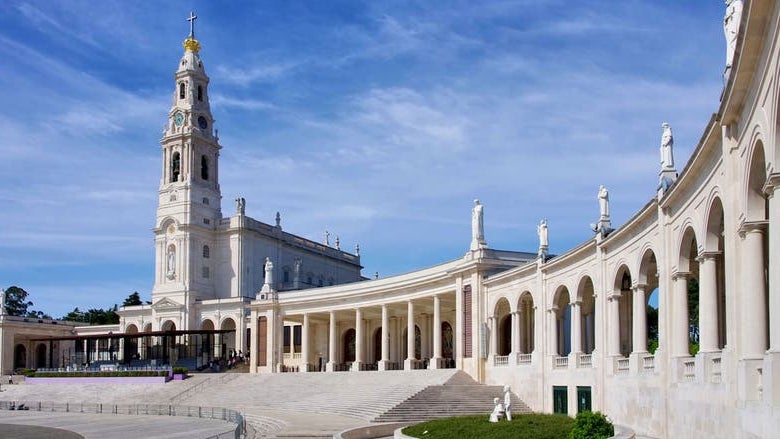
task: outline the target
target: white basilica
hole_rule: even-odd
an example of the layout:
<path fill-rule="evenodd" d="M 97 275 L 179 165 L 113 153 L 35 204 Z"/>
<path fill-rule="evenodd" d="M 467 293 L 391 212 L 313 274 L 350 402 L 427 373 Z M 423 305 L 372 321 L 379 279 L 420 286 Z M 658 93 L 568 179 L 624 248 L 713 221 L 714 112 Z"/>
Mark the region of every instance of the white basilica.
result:
<path fill-rule="evenodd" d="M 599 222 L 593 225 L 593 238 L 557 256 L 547 254 L 547 222 L 540 223 L 538 253 L 491 250 L 482 231 L 482 206 L 474 201 L 471 246 L 449 262 L 406 274 L 372 281 L 361 277 L 359 256 L 283 232 L 279 220 L 273 226 L 245 217 L 241 198 L 234 216 L 222 217 L 218 176 L 219 145 L 208 104 L 208 79 L 198 54 L 199 44 L 191 33 L 176 73 L 174 98 L 162 141 L 162 168 L 155 234 L 156 269 L 152 305 L 123 308 L 119 326 L 75 329 L 79 333 L 161 334 L 213 331 L 225 346 L 207 353 L 223 356 L 225 348 L 250 351 L 250 373 L 379 373 L 390 369 L 457 368 L 486 384 L 508 384 L 533 411 L 575 414 L 582 410 L 599 410 L 642 435 L 657 437 L 777 437 L 780 423 L 780 195 L 775 196 L 780 185 L 780 3 L 768 0 L 729 0 L 723 24 L 727 42 L 723 93 L 690 159 L 682 166 L 674 165 L 672 128 L 666 123 L 661 128 L 658 194 L 621 226 L 610 223 L 608 188 L 598 189 Z M 3 315 L 0 319 L 2 373 L 20 364 L 50 364 L 60 356 L 42 334 L 26 335 L 23 323 Z M 657 326 L 647 307 L 651 293 L 658 296 Z M 52 328 L 53 322 L 25 322 L 31 332 Z M 698 301 L 698 326 L 692 327 L 689 300 Z M 122 354 L 140 347 L 126 342 Z M 188 355 L 186 349 L 178 349 L 177 358 Z M 26 354 L 16 357 L 20 345 Z"/>

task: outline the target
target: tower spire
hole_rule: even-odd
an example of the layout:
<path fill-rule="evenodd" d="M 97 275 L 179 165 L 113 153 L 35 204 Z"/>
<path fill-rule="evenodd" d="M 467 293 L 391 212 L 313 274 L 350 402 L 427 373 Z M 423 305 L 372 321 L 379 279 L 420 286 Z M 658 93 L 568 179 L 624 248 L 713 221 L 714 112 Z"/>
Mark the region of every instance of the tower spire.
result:
<path fill-rule="evenodd" d="M 194 39 L 194 23 L 195 21 L 198 17 L 191 11 L 190 15 L 186 20 L 190 22 L 190 31 L 189 38 Z"/>
<path fill-rule="evenodd" d="M 200 49 L 200 45 L 198 41 L 194 38 L 194 21 L 198 18 L 191 10 L 190 15 L 186 20 L 190 22 L 190 32 L 188 38 L 184 40 L 183 45 L 186 51 L 191 51 L 197 53 Z"/>

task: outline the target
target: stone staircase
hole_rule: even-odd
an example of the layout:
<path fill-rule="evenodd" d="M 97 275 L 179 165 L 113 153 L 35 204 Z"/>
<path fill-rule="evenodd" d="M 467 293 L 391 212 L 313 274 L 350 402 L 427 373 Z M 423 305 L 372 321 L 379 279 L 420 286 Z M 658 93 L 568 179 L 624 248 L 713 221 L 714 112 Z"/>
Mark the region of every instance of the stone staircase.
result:
<path fill-rule="evenodd" d="M 458 371 L 452 378 L 442 385 L 432 385 L 427 387 L 391 409 L 373 419 L 374 422 L 416 422 L 445 417 L 475 414 L 489 415 L 494 407 L 492 398 L 499 397 L 503 403 L 503 387 L 477 384 L 466 372 Z M 512 414 L 531 413 L 530 408 L 512 393 Z"/>
<path fill-rule="evenodd" d="M 235 378 L 223 383 L 216 383 L 204 392 L 192 393 L 178 403 L 184 405 L 212 405 L 217 398 L 222 406 L 238 409 L 250 414 L 256 409 L 270 408 L 301 413 L 315 413 L 330 414 L 371 421 L 431 385 L 445 384 L 456 374 L 456 370 L 417 370 L 409 371 L 321 373 L 259 374 L 231 374 Z"/>

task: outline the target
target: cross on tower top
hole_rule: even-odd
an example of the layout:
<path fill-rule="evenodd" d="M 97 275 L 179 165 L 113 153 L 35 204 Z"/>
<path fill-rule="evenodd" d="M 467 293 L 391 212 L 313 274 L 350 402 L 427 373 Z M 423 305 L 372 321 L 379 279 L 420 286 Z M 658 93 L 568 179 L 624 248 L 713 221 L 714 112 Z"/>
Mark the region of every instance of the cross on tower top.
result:
<path fill-rule="evenodd" d="M 190 22 L 190 38 L 194 38 L 194 23 L 195 21 L 198 17 L 191 11 L 190 15 L 186 20 Z"/>

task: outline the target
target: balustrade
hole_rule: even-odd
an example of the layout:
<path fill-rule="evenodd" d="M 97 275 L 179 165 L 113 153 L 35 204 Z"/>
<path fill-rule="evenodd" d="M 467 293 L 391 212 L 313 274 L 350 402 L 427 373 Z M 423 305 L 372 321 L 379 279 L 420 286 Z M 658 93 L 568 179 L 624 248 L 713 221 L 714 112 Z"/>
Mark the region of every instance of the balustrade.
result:
<path fill-rule="evenodd" d="M 563 368 L 568 368 L 568 357 L 560 357 L 560 356 L 555 358 L 554 366 L 556 369 Z"/>
<path fill-rule="evenodd" d="M 530 365 L 532 361 L 532 354 L 517 353 L 516 363 L 519 365 Z"/>
<path fill-rule="evenodd" d="M 617 358 L 616 361 L 616 375 L 626 375 L 629 373 L 630 367 L 630 362 L 628 358 Z"/>
<path fill-rule="evenodd" d="M 692 359 L 687 359 L 682 361 L 683 369 L 683 381 L 691 382 L 695 380 L 695 361 Z"/>
<path fill-rule="evenodd" d="M 508 359 L 510 358 L 507 356 L 494 356 L 494 360 L 493 365 L 496 366 L 507 366 L 509 363 Z"/>
<path fill-rule="evenodd" d="M 592 355 L 590 354 L 583 354 L 578 357 L 578 365 L 577 363 L 578 368 L 591 368 L 592 366 Z"/>

